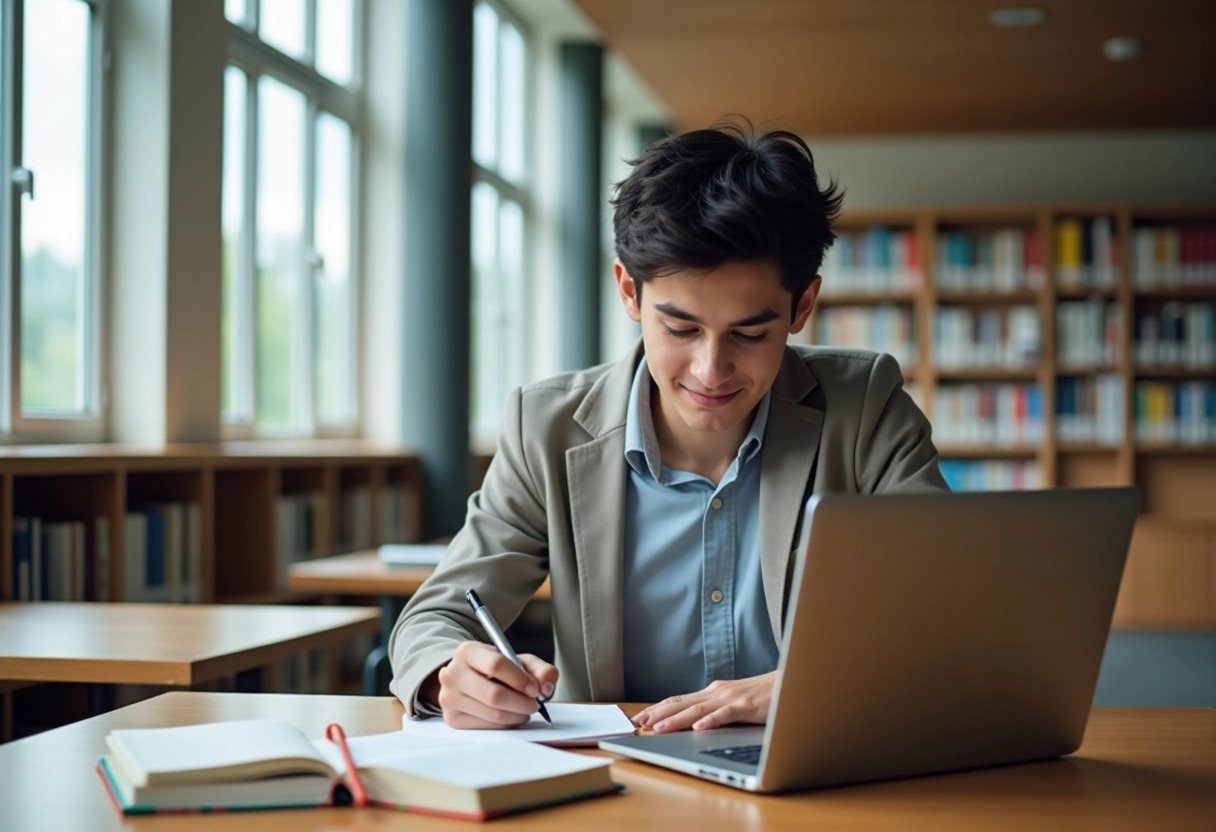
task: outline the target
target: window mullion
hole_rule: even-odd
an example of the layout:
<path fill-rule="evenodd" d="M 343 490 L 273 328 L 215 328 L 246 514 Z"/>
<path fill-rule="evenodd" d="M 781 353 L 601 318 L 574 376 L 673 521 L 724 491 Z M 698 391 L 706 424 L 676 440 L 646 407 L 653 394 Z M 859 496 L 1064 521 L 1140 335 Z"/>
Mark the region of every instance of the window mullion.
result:
<path fill-rule="evenodd" d="M 304 183 L 303 208 L 304 212 L 303 233 L 304 248 L 300 272 L 300 298 L 301 306 L 295 319 L 295 335 L 292 347 L 292 371 L 296 384 L 291 385 L 298 392 L 291 410 L 299 416 L 292 419 L 293 425 L 311 434 L 316 428 L 314 400 L 315 382 L 315 334 L 317 326 L 317 314 L 314 299 L 320 256 L 315 245 L 315 212 L 317 160 L 317 108 L 314 100 L 308 97 L 304 146 Z"/>
<path fill-rule="evenodd" d="M 105 78 L 109 61 L 107 32 L 108 24 L 108 3 L 91 2 L 91 31 L 88 63 L 91 76 L 87 122 L 91 137 L 86 187 L 88 213 L 86 218 L 84 267 L 86 271 L 85 283 L 79 305 L 81 388 L 78 393 L 83 411 L 98 419 L 103 415 L 100 410 L 102 387 L 100 377 L 102 362 L 107 354 L 101 344 L 103 288 L 102 284 L 104 241 L 102 223 L 106 183 L 104 161 L 106 129 Z"/>
<path fill-rule="evenodd" d="M 10 0 L 5 7 L 3 54 L 9 56 L 4 73 L 4 105 L 11 117 L 5 119 L 3 173 L 4 200 L 7 208 L 4 232 L 7 236 L 4 295 L 6 305 L 3 323 L 7 353 L 5 364 L 3 426 L 5 432 L 13 431 L 20 418 L 21 306 L 21 222 L 22 196 L 18 193 L 12 176 L 22 157 L 24 37 L 24 0 Z"/>
<path fill-rule="evenodd" d="M 239 398 L 235 408 L 243 421 L 251 425 L 256 423 L 257 411 L 256 385 L 257 381 L 256 330 L 257 310 L 257 271 L 258 139 L 259 133 L 258 110 L 258 86 L 256 76 L 247 70 L 246 79 L 245 147 L 243 155 L 245 188 L 243 193 L 242 246 L 238 263 L 237 283 L 244 301 L 237 304 L 238 352 L 234 362 L 240 375 L 237 387 Z"/>
<path fill-rule="evenodd" d="M 360 124 L 361 114 L 358 94 L 322 75 L 313 68 L 271 46 L 236 24 L 229 22 L 229 62 L 252 72 L 268 74 L 315 99 L 319 106 L 352 124 Z"/>

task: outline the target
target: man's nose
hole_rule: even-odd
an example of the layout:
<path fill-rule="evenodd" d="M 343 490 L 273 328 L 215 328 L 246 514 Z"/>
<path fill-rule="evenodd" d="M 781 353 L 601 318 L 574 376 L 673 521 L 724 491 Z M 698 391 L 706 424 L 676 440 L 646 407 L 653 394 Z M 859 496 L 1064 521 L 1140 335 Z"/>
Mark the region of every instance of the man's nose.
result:
<path fill-rule="evenodd" d="M 694 360 L 693 373 L 697 380 L 709 390 L 714 390 L 729 379 L 732 373 L 732 361 L 729 353 L 729 349 L 716 340 L 706 339 L 705 343 L 701 345 Z"/>

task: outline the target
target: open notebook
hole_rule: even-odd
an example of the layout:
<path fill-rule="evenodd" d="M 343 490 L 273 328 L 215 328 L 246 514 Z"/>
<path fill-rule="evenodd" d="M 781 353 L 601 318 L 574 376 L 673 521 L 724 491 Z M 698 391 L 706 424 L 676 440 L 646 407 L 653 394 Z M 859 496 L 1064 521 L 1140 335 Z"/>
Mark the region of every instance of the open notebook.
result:
<path fill-rule="evenodd" d="M 310 740 L 294 726 L 265 719 L 166 728 L 114 730 L 106 738 L 110 753 L 98 763 L 97 769 L 117 808 L 124 813 L 236 810 L 356 804 L 380 806 L 478 820 L 612 792 L 620 789 L 610 779 L 609 761 L 512 739 L 478 744 L 409 736 L 401 731 L 346 740 L 337 726 L 330 726 L 330 739 Z"/>
<path fill-rule="evenodd" d="M 530 721 L 518 727 L 506 729 L 465 730 L 449 727 L 441 718 L 410 719 L 408 715 L 402 716 L 403 731 L 408 735 L 431 741 L 491 742 L 505 739 L 556 746 L 595 746 L 600 740 L 634 734 L 637 728 L 618 706 L 613 704 L 560 703 L 549 702 L 547 706 L 552 722 L 551 726 L 537 713 L 533 714 Z"/>

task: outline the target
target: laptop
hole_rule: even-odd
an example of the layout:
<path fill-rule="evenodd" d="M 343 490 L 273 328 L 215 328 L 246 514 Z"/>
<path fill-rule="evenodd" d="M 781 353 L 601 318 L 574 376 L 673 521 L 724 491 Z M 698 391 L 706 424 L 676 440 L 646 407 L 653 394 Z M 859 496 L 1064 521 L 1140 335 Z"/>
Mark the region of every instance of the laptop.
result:
<path fill-rule="evenodd" d="M 790 592 L 776 684 L 767 724 L 602 740 L 603 749 L 749 791 L 776 792 L 832 786 L 1053 758 L 1075 751 L 1082 741 L 1140 499 L 1139 490 L 1132 487 L 995 493 L 812 497 L 806 504 Z"/>

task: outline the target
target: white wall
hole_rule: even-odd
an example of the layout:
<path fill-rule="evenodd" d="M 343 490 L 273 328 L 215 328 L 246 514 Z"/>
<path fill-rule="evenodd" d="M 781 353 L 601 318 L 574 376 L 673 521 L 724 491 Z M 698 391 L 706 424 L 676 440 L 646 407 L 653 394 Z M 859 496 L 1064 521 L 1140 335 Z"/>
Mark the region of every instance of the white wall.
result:
<path fill-rule="evenodd" d="M 806 137 L 820 173 L 836 177 L 846 190 L 846 209 L 891 206 L 1045 202 L 1100 202 L 1109 201 L 1168 202 L 1216 199 L 1216 131 L 1166 132 L 1147 131 L 1002 135 L 865 138 Z"/>
<path fill-rule="evenodd" d="M 183 0 L 123 0 L 115 4 L 111 78 L 114 110 L 110 226 L 112 240 L 109 270 L 111 289 L 110 339 L 112 347 L 111 397 L 112 437 L 119 441 L 141 443 L 217 441 L 220 431 L 221 230 L 220 211 L 222 172 L 223 70 L 226 53 L 226 27 L 219 6 Z"/>
<path fill-rule="evenodd" d="M 366 437 L 388 442 L 400 441 L 402 426 L 404 362 L 401 323 L 404 307 L 404 173 L 405 89 L 406 60 L 402 45 L 406 37 L 407 3 L 397 0 L 369 0 L 365 5 L 368 68 L 365 84 L 366 100 L 363 143 L 362 221 L 358 230 L 363 280 L 362 328 L 359 345 L 362 352 L 363 425 Z"/>

